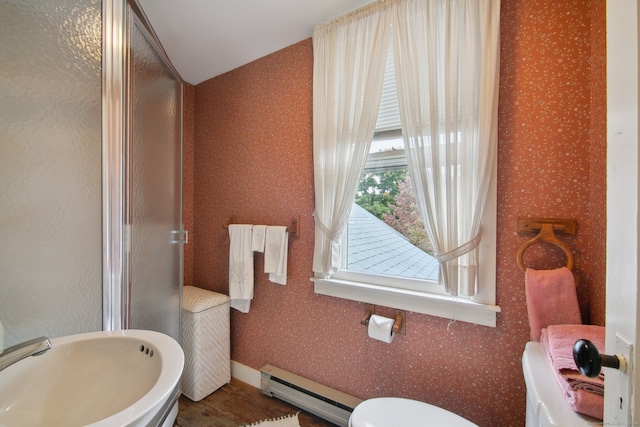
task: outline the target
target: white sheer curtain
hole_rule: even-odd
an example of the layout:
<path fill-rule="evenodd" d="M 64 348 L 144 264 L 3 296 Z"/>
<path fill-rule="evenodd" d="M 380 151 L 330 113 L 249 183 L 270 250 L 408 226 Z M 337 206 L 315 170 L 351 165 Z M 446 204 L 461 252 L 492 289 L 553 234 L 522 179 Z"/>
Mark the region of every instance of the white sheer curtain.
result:
<path fill-rule="evenodd" d="M 477 247 L 482 235 L 480 225 L 495 158 L 497 139 L 497 116 L 499 73 L 499 34 L 500 2 L 496 0 L 407 0 L 394 3 L 393 33 L 396 78 L 401 119 L 409 168 L 422 217 L 440 263 L 440 282 L 451 295 L 473 296 L 477 291 L 478 257 Z"/>
<path fill-rule="evenodd" d="M 315 192 L 315 242 L 313 268 L 315 275 L 328 276 L 340 267 L 340 239 L 348 220 L 358 184 L 368 153 L 373 136 L 380 100 L 387 51 L 390 17 L 382 10 L 383 2 L 356 11 L 327 25 L 315 29 L 313 36 L 314 58 L 313 115 L 314 178 Z"/>

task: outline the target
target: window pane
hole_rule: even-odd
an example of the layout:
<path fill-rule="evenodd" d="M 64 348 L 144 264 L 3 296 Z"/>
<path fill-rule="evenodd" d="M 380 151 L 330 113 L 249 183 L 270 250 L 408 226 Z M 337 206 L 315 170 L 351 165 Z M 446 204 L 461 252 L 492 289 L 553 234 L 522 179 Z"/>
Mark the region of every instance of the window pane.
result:
<path fill-rule="evenodd" d="M 403 158 L 404 156 L 404 141 L 401 135 L 397 136 L 392 136 L 388 138 L 382 137 L 374 139 L 372 142 L 369 153 L 371 158 L 371 154 L 385 152 L 403 150 Z M 404 165 L 406 165 L 406 157 L 404 160 Z"/>
<path fill-rule="evenodd" d="M 400 129 L 400 118 L 394 69 L 393 46 L 392 36 L 390 36 L 384 76 L 383 86 L 376 126 L 376 131 L 387 131 Z"/>
<path fill-rule="evenodd" d="M 394 169 L 375 170 L 372 166 L 362 176 L 350 218 L 347 231 L 347 252 L 345 268 L 350 271 L 364 273 L 436 281 L 438 274 L 438 263 L 432 255 L 432 249 L 417 208 L 410 178 L 407 172 L 403 149 Z M 403 168 L 397 169 L 401 162 Z"/>
<path fill-rule="evenodd" d="M 436 282 L 438 278 L 438 263 L 432 255 L 432 249 L 418 211 L 408 171 L 400 123 L 393 65 L 392 49 L 390 45 L 383 87 L 383 92 L 375 135 L 358 189 L 346 233 L 346 243 L 347 249 L 343 267 L 345 272 L 399 278 L 400 280 L 383 279 L 384 283 L 394 286 L 423 289 L 426 281 Z M 368 278 L 365 280 L 380 283 L 380 278 Z"/>

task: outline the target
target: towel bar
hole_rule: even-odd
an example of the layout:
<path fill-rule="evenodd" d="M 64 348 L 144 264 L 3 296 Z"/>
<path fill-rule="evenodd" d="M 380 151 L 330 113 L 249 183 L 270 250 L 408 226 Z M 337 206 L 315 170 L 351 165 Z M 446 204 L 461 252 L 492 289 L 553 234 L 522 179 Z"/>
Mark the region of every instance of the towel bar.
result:
<path fill-rule="evenodd" d="M 540 232 L 544 224 L 551 224 L 553 227 L 553 231 L 560 234 L 569 234 L 574 235 L 576 232 L 577 221 L 573 219 L 536 218 L 518 218 L 517 227 L 517 233 L 526 232 Z"/>
<path fill-rule="evenodd" d="M 516 256 L 516 262 L 521 271 L 525 272 L 526 268 L 523 261 L 523 254 L 528 247 L 539 242 L 544 242 L 554 244 L 563 250 L 567 258 L 567 262 L 566 266 L 569 270 L 573 270 L 574 264 L 574 258 L 572 250 L 563 242 L 556 237 L 555 233 L 572 234 L 576 234 L 576 221 L 572 219 L 555 219 L 533 218 L 519 218 L 517 232 L 540 232 L 537 236 L 523 244 L 518 250 Z"/>
<path fill-rule="evenodd" d="M 300 232 L 300 216 L 293 216 L 291 224 L 286 228 L 289 234 L 299 238 Z M 221 226 L 226 229 L 228 228 L 230 224 L 236 224 L 238 223 L 236 215 L 231 215 L 230 219 L 228 223 Z"/>

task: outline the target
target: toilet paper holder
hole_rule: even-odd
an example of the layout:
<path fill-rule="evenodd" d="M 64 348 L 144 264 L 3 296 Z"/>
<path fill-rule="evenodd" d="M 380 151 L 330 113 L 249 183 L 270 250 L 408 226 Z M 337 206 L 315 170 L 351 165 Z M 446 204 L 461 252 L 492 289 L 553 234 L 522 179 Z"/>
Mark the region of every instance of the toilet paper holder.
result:
<path fill-rule="evenodd" d="M 406 335 L 406 312 L 402 310 L 395 310 L 394 323 L 392 330 L 397 334 Z M 365 315 L 360 323 L 363 325 L 368 326 L 371 316 L 371 315 L 375 314 L 376 306 L 372 304 L 365 304 Z"/>

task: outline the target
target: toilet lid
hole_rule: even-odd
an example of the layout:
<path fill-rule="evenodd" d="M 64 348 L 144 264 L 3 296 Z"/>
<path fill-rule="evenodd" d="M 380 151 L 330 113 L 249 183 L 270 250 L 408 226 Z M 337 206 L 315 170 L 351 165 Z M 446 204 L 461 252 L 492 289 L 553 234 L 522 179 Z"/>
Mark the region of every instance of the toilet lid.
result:
<path fill-rule="evenodd" d="M 375 398 L 364 401 L 355 408 L 349 420 L 349 427 L 395 427 L 399 426 L 408 427 L 440 426 L 455 427 L 466 427 L 477 426 L 469 421 L 455 414 L 441 408 L 426 403 L 408 399 L 398 398 Z"/>

